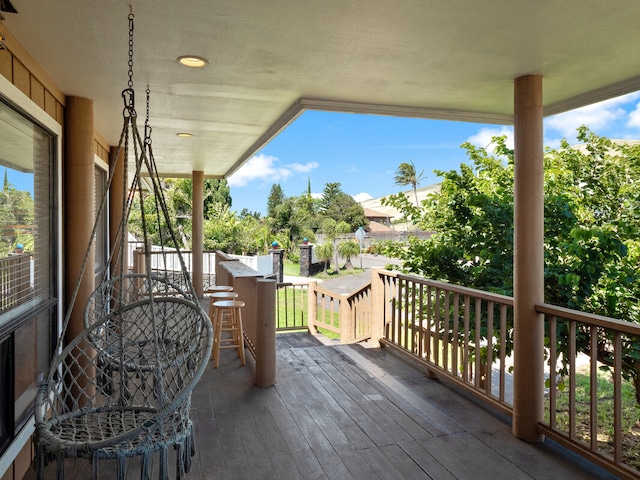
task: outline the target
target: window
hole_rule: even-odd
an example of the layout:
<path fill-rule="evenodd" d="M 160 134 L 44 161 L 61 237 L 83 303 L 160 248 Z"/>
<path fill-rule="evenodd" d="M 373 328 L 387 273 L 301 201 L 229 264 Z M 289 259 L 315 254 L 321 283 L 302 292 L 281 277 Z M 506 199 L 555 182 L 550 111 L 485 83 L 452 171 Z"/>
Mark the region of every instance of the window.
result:
<path fill-rule="evenodd" d="M 4 451 L 11 440 L 30 416 L 38 385 L 48 370 L 54 347 L 52 343 L 55 336 L 55 307 L 57 303 L 55 296 L 55 211 L 54 207 L 55 137 L 28 118 L 0 101 L 0 173 L 3 183 L 0 187 L 0 454 Z"/>

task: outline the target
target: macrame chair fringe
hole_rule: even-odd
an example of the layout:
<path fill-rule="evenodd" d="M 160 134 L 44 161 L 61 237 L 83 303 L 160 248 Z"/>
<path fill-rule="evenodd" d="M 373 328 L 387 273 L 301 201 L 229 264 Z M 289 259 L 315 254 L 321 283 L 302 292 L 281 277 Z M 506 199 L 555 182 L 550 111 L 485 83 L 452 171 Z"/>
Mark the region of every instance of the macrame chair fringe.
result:
<path fill-rule="evenodd" d="M 76 286 L 72 294 L 55 355 L 44 383 L 38 389 L 34 412 L 36 427 L 34 436 L 36 476 L 38 480 L 44 479 L 46 465 L 55 459 L 58 480 L 65 480 L 65 458 L 85 458 L 91 462 L 91 477 L 97 478 L 100 460 L 111 459 L 117 461 L 117 479 L 125 480 L 128 457 L 141 456 L 141 479 L 150 478 L 152 453 L 159 452 L 159 479 L 168 479 L 168 446 L 177 448 L 176 470 L 181 478 L 191 465 L 191 456 L 195 454 L 192 423 L 189 417 L 192 391 L 202 375 L 210 357 L 213 335 L 209 318 L 200 306 L 179 248 L 171 248 L 171 255 L 178 258 L 179 272 L 170 270 L 165 242 L 178 246 L 151 149 L 150 128 L 146 125 L 144 143 L 138 132 L 132 84 L 132 51 L 133 15 L 129 14 L 130 36 L 129 87 L 122 94 L 125 103 L 123 129 L 116 159 L 124 162 L 125 182 L 122 187 L 124 206 L 118 231 L 107 264 L 111 265 L 84 306 L 84 330 L 63 347 L 62 343 L 87 265 L 98 223 L 94 227 Z M 128 192 L 137 193 L 143 226 L 145 262 L 145 274 L 129 274 L 126 259 L 126 225 L 134 203 Z M 141 181 L 143 171 L 148 175 L 154 197 L 155 228 L 167 227 L 168 233 L 161 235 L 161 254 L 152 262 L 148 232 L 151 226 Z M 126 183 L 130 145 L 134 150 L 135 169 L 130 187 Z M 107 202 L 106 192 L 96 215 L 100 219 Z M 116 166 L 110 173 L 105 192 L 109 191 Z M 147 122 L 149 92 L 147 88 Z"/>

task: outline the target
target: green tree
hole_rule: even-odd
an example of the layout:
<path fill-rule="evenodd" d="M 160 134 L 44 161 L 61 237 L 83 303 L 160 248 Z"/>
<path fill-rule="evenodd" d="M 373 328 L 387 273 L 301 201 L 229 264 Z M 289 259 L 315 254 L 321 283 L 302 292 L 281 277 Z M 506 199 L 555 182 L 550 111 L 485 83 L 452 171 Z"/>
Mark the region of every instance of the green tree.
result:
<path fill-rule="evenodd" d="M 597 136 L 583 127 L 578 132 L 578 139 L 584 143 L 583 148 L 571 148 L 565 140 L 559 149 L 546 151 L 545 157 L 545 302 L 640 323 L 640 250 L 638 240 L 640 232 L 640 146 L 621 145 Z M 460 171 L 436 172 L 443 180 L 440 193 L 430 195 L 419 210 L 401 194 L 393 196 L 388 200 L 423 229 L 437 232 L 428 241 L 409 237 L 408 245 L 392 244 L 384 252 L 404 259 L 404 269 L 409 272 L 508 295 L 513 295 L 513 151 L 507 148 L 504 137 L 494 138 L 494 154 L 468 144 L 463 145 L 471 162 L 460 166 Z M 636 398 L 640 404 L 640 348 L 632 342 L 624 344 L 623 375 L 636 384 Z M 613 356 L 610 338 L 598 343 L 598 361 L 611 368 Z M 558 346 L 564 363 L 569 361 L 568 347 L 565 337 Z M 579 334 L 578 348 L 588 352 L 587 334 Z"/>
<path fill-rule="evenodd" d="M 203 188 L 204 192 L 204 218 L 209 218 L 211 210 L 217 205 L 223 205 L 228 207 L 232 207 L 232 200 L 230 192 L 230 188 L 226 179 L 205 179 Z"/>
<path fill-rule="evenodd" d="M 355 231 L 359 226 L 367 226 L 369 222 L 365 215 L 362 206 L 357 203 L 352 197 L 341 190 L 339 182 L 331 182 L 326 184 L 321 198 L 319 202 L 319 214 L 325 218 L 330 218 L 338 222 L 344 222 L 348 224 L 351 231 Z"/>
<path fill-rule="evenodd" d="M 417 188 L 423 177 L 424 169 L 418 174 L 413 161 L 409 161 L 409 163 L 403 162 L 399 165 L 394 177 L 394 181 L 396 185 L 403 186 L 411 185 L 413 190 L 417 209 L 419 207 L 419 203 L 417 193 Z"/>
<path fill-rule="evenodd" d="M 192 231 L 192 213 L 193 183 L 191 178 L 179 178 L 175 179 L 163 179 L 162 184 L 166 206 L 169 213 L 172 228 L 177 238 L 180 247 L 187 250 L 191 248 Z M 226 180 L 206 179 L 203 186 L 203 209 L 204 221 L 212 219 L 219 219 L 221 210 L 229 210 L 231 206 L 231 200 L 230 191 Z M 147 225 L 147 234 L 153 244 L 174 247 L 169 234 L 169 229 L 163 214 L 158 220 L 156 216 L 157 200 L 152 194 L 144 194 L 145 218 Z M 142 216 L 139 206 L 140 200 L 137 192 L 129 221 L 129 228 L 131 232 L 139 237 L 143 236 Z"/>
<path fill-rule="evenodd" d="M 274 217 L 276 214 L 276 208 L 284 202 L 285 198 L 283 190 L 279 184 L 273 184 L 270 191 L 267 201 L 267 217 Z"/>
<path fill-rule="evenodd" d="M 34 203 L 32 198 L 30 192 L 16 189 L 9 183 L 7 171 L 5 170 L 4 182 L 2 190 L 0 190 L 0 257 L 5 257 L 9 253 L 13 251 L 17 243 L 22 243 L 27 251 L 32 251 L 34 242 L 33 232 L 34 212 Z"/>
<path fill-rule="evenodd" d="M 329 182 L 325 184 L 322 196 L 319 203 L 319 208 L 321 213 L 328 217 L 332 217 L 330 213 L 333 209 L 338 197 L 343 193 L 341 189 L 341 184 L 338 182 Z"/>

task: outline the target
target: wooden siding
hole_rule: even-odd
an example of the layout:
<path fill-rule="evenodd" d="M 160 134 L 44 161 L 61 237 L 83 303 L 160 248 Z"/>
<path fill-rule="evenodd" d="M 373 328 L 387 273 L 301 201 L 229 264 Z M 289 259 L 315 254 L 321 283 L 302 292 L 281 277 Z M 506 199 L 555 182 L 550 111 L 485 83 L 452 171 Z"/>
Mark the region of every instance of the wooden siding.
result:
<path fill-rule="evenodd" d="M 3 25 L 0 30 L 5 39 L 3 43 L 6 48 L 0 51 L 0 73 L 10 81 L 37 105 L 61 125 L 63 125 L 64 114 L 65 96 L 55 85 L 33 59 Z"/>
<path fill-rule="evenodd" d="M 96 132 L 94 131 L 95 154 L 108 165 L 110 164 L 110 147 L 106 141 Z"/>

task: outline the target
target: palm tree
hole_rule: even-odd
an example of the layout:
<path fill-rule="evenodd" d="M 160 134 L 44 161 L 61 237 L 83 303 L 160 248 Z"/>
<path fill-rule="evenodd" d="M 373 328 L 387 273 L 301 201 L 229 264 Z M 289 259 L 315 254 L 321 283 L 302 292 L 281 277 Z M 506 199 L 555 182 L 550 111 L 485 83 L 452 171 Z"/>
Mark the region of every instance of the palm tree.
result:
<path fill-rule="evenodd" d="M 326 218 L 323 222 L 322 226 L 321 231 L 325 234 L 326 238 L 332 242 L 334 247 L 334 253 L 336 257 L 334 260 L 334 268 L 335 274 L 339 272 L 338 266 L 337 255 L 336 240 L 338 236 L 344 234 L 349 233 L 351 227 L 347 223 L 343 221 L 337 222 L 331 218 Z"/>
<path fill-rule="evenodd" d="M 338 252 L 341 256 L 345 258 L 345 269 L 349 270 L 353 270 L 353 266 L 351 262 L 351 256 L 357 257 L 360 252 L 360 246 L 358 242 L 354 240 L 348 240 L 337 245 Z"/>
<path fill-rule="evenodd" d="M 413 160 L 408 163 L 404 162 L 399 165 L 394 178 L 395 185 L 404 186 L 411 185 L 413 189 L 417 208 L 419 208 L 419 203 L 417 193 L 417 188 L 423 178 L 424 170 L 417 174 Z"/>
<path fill-rule="evenodd" d="M 319 259 L 323 262 L 323 273 L 327 273 L 328 264 L 329 264 L 334 254 L 334 247 L 332 241 L 328 241 L 316 247 L 316 254 Z"/>

